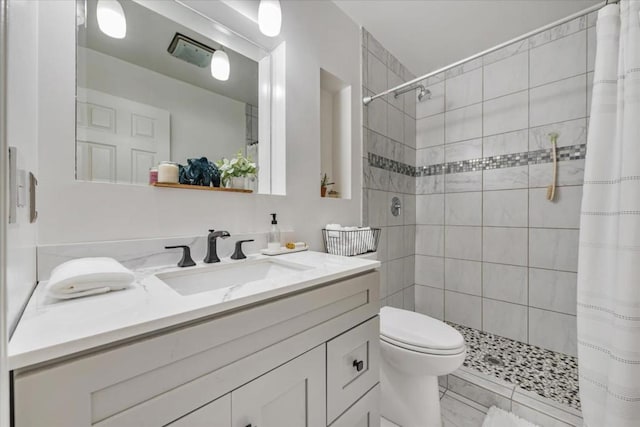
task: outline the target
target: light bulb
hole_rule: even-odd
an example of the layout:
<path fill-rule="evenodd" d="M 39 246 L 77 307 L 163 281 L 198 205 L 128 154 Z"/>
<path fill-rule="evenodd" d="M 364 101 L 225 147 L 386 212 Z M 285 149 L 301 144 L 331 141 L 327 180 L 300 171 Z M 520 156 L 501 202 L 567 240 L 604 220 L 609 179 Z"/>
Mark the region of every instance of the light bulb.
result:
<path fill-rule="evenodd" d="M 211 73 L 213 77 L 219 80 L 224 81 L 228 81 L 230 74 L 230 67 L 229 58 L 226 52 L 222 50 L 217 50 L 212 54 L 211 67 Z"/>
<path fill-rule="evenodd" d="M 122 7 L 117 0 L 98 0 L 97 7 L 97 19 L 100 30 L 105 34 L 110 37 L 118 39 L 123 39 L 126 35 L 127 28 L 125 15 Z"/>
<path fill-rule="evenodd" d="M 281 8 L 279 0 L 261 0 L 259 5 L 258 16 L 259 29 L 265 36 L 274 37 L 280 33 L 282 20 Z"/>

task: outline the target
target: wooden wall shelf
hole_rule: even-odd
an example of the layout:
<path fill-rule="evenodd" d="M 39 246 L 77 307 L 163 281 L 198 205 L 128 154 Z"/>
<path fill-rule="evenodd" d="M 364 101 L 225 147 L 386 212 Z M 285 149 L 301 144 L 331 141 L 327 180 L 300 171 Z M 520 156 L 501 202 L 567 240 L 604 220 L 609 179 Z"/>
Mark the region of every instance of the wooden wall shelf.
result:
<path fill-rule="evenodd" d="M 175 188 L 197 190 L 214 191 L 225 192 L 248 193 L 252 193 L 252 190 L 240 189 L 232 188 L 214 187 L 210 187 L 194 185 L 177 184 L 163 183 L 155 183 L 151 185 L 155 187 L 170 188 Z"/>

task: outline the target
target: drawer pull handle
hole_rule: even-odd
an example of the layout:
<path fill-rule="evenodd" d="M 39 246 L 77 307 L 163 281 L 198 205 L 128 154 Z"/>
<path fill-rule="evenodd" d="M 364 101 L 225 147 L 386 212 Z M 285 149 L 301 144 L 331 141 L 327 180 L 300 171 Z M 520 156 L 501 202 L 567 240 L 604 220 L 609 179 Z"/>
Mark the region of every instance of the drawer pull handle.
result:
<path fill-rule="evenodd" d="M 359 360 L 355 360 L 353 361 L 353 365 L 356 369 L 358 373 L 359 372 L 362 371 L 364 367 L 364 363 L 362 360 L 358 361 Z"/>

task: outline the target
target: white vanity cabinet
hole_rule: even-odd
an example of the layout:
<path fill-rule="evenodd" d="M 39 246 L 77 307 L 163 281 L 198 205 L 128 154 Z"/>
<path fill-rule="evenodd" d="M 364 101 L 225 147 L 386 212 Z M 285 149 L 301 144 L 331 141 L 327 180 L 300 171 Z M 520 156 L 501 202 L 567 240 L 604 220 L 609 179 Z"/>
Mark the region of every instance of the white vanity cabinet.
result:
<path fill-rule="evenodd" d="M 14 427 L 161 427 L 366 427 L 379 425 L 378 405 L 379 351 L 378 344 L 379 272 L 373 271 L 343 280 L 321 285 L 230 312 L 164 330 L 154 334 L 107 346 L 87 354 L 14 371 Z"/>

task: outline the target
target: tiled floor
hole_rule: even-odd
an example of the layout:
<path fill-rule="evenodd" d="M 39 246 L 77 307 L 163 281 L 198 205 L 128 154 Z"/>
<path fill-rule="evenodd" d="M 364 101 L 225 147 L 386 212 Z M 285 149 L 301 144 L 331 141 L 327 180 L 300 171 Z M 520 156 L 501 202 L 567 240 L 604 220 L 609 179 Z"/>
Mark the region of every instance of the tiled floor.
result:
<path fill-rule="evenodd" d="M 580 406 L 578 390 L 578 375 L 577 358 L 537 347 L 456 324 L 450 324 L 462 333 L 467 344 L 468 353 L 465 361 L 464 366 L 498 378 L 561 404 L 579 410 Z"/>
<path fill-rule="evenodd" d="M 447 392 L 441 399 L 441 411 L 443 423 L 443 427 L 481 427 L 485 416 L 485 412 L 472 402 L 451 392 Z"/>

